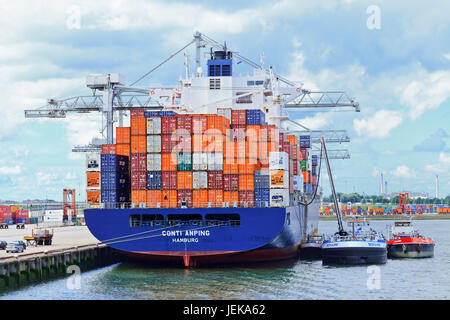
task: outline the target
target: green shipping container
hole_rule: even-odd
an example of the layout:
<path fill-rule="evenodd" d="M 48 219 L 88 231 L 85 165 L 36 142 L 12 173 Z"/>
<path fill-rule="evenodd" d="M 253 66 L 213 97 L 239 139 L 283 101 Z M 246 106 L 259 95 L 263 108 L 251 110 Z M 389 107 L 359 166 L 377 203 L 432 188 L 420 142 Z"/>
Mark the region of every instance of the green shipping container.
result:
<path fill-rule="evenodd" d="M 177 156 L 177 171 L 192 171 L 192 153 L 178 153 Z"/>
<path fill-rule="evenodd" d="M 300 160 L 301 171 L 306 171 L 307 169 L 306 160 Z"/>

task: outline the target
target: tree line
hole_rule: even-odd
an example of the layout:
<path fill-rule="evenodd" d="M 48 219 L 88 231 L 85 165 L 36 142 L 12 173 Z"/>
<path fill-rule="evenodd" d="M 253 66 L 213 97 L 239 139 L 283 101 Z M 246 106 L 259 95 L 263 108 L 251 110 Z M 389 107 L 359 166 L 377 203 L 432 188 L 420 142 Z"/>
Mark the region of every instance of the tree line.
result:
<path fill-rule="evenodd" d="M 341 203 L 345 204 L 349 202 L 354 203 L 359 203 L 368 205 L 373 204 L 399 204 L 398 195 L 390 199 L 386 197 L 382 196 L 374 195 L 361 195 L 357 193 L 353 193 L 347 194 L 339 192 L 337 194 L 338 199 Z M 429 204 L 439 204 L 450 205 L 450 195 L 444 198 L 421 198 L 409 199 L 409 204 L 415 205 L 416 204 L 420 204 L 424 205 Z M 332 194 L 327 197 L 323 197 L 323 202 L 333 202 Z"/>

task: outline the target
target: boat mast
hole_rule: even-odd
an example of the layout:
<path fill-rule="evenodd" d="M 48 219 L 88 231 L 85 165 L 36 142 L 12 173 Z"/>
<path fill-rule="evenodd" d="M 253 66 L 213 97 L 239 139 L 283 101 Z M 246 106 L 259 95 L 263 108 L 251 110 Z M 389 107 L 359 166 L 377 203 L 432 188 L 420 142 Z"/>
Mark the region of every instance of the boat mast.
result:
<path fill-rule="evenodd" d="M 344 231 L 340 211 L 336 194 L 333 180 L 329 162 L 327 151 L 324 139 L 322 136 L 321 141 L 324 150 L 325 158 L 327 166 L 328 174 L 330 181 L 331 189 L 335 206 L 338 224 L 339 232 L 338 230 L 339 235 L 347 235 L 347 232 Z"/>

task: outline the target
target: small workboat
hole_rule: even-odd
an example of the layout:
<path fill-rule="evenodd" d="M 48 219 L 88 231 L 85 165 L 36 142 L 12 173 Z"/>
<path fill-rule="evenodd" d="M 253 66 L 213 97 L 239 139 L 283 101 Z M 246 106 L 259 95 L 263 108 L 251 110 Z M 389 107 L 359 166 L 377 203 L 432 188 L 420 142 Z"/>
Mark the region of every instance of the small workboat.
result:
<path fill-rule="evenodd" d="M 322 148 L 324 152 L 333 199 L 335 206 L 337 222 L 338 222 L 338 230 L 334 235 L 323 241 L 322 248 L 322 259 L 324 264 L 379 264 L 386 263 L 387 259 L 387 249 L 386 242 L 382 234 L 377 232 L 371 228 L 369 222 L 365 220 L 360 221 L 358 218 L 348 221 L 348 225 L 352 228 L 350 232 L 344 230 L 338 200 L 336 194 L 324 138 L 322 138 Z"/>
<path fill-rule="evenodd" d="M 305 242 L 301 243 L 300 248 L 300 258 L 303 259 L 321 259 L 322 257 L 322 244 L 324 239 L 324 235 L 311 235 L 313 236 L 308 236 Z"/>
<path fill-rule="evenodd" d="M 347 221 L 350 231 L 337 232 L 323 242 L 322 249 L 322 259 L 324 264 L 342 264 L 346 265 L 363 264 L 384 264 L 387 260 L 387 245 L 383 235 L 370 227 L 370 222 L 364 219 L 360 220 L 358 218 Z"/>
<path fill-rule="evenodd" d="M 395 221 L 389 233 L 389 239 L 387 243 L 388 257 L 391 258 L 426 258 L 434 256 L 434 248 L 435 244 L 433 240 L 420 234 L 418 230 L 414 228 L 411 221 Z"/>

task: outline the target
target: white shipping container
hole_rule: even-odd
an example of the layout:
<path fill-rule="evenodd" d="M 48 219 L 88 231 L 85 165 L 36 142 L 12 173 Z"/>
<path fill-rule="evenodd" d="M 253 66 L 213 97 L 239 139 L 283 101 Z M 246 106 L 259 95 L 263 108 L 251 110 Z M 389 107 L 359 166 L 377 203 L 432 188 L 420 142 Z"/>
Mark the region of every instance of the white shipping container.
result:
<path fill-rule="evenodd" d="M 193 153 L 193 170 L 199 170 L 197 171 L 207 170 L 208 168 L 208 154 L 206 153 Z"/>
<path fill-rule="evenodd" d="M 226 118 L 231 121 L 231 118 L 232 108 L 217 108 L 217 115 L 222 116 Z"/>
<path fill-rule="evenodd" d="M 194 171 L 193 174 L 193 189 L 207 189 L 208 187 L 208 176 L 206 171 Z"/>
<path fill-rule="evenodd" d="M 147 171 L 161 171 L 161 154 L 155 153 L 150 153 L 152 154 L 147 154 Z"/>
<path fill-rule="evenodd" d="M 86 171 L 89 172 L 100 172 L 101 162 L 101 157 L 100 153 L 86 153 Z"/>
<path fill-rule="evenodd" d="M 161 151 L 161 135 L 148 135 L 147 138 L 147 152 L 150 153 L 160 153 Z"/>
<path fill-rule="evenodd" d="M 270 206 L 273 207 L 288 207 L 290 203 L 290 199 L 289 190 L 287 189 L 270 189 Z"/>
<path fill-rule="evenodd" d="M 146 121 L 147 127 L 147 134 L 161 134 L 161 118 L 159 117 L 148 117 Z"/>
<path fill-rule="evenodd" d="M 208 157 L 207 162 L 209 171 L 219 171 L 223 170 L 223 153 L 221 152 L 216 152 L 214 153 L 207 153 Z"/>
<path fill-rule="evenodd" d="M 297 191 L 302 191 L 303 182 L 303 178 L 302 175 L 295 175 L 294 177 L 293 175 L 293 180 L 294 190 Z"/>
<path fill-rule="evenodd" d="M 289 155 L 285 152 L 270 152 L 269 155 L 269 169 L 272 170 L 289 170 Z"/>
<path fill-rule="evenodd" d="M 273 189 L 289 189 L 289 172 L 286 170 L 270 170 L 270 188 Z"/>

